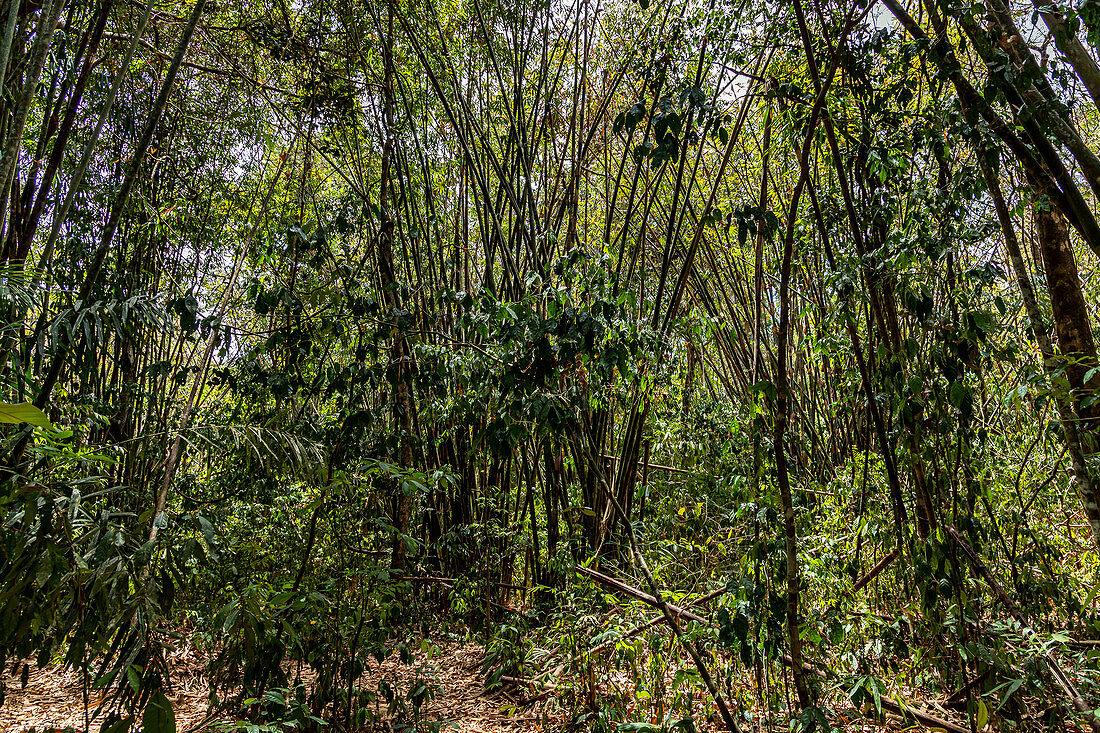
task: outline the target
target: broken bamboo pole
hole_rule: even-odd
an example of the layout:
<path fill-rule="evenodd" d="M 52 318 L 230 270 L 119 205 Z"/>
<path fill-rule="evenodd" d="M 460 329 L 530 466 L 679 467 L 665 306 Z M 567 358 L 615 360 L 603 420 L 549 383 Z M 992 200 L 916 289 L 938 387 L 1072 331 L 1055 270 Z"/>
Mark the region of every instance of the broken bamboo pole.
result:
<path fill-rule="evenodd" d="M 651 618 L 645 622 L 624 633 L 620 638 L 603 642 L 590 650 L 590 654 L 597 654 L 613 646 L 622 639 L 632 638 L 646 629 L 665 621 L 665 617 L 662 614 Z M 724 587 L 690 601 L 684 608 L 690 608 L 704 603 L 726 593 L 728 588 Z"/>
<path fill-rule="evenodd" d="M 654 607 L 660 608 L 660 604 L 654 596 L 597 571 L 577 565 L 575 570 L 591 578 L 601 585 L 612 590 L 616 591 Z M 703 623 L 708 623 L 706 619 L 675 605 L 665 603 L 669 611 L 675 616 L 688 620 Z"/>

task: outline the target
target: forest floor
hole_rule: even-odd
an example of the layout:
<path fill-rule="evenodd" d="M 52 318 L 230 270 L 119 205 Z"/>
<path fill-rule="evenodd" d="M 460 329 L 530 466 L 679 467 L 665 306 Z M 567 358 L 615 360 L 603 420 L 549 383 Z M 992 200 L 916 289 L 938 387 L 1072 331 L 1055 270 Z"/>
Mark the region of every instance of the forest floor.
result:
<path fill-rule="evenodd" d="M 395 690 L 404 691 L 416 680 L 426 680 L 436 692 L 421 712 L 422 722 L 441 722 L 440 732 L 457 731 L 464 733 L 524 733 L 562 730 L 566 721 L 548 693 L 539 694 L 515 688 L 510 691 L 485 692 L 482 668 L 484 653 L 480 646 L 468 643 L 443 645 L 431 660 L 413 659 L 411 664 L 402 664 L 395 654 L 383 662 L 370 664 L 364 685 L 373 689 L 383 677 Z M 26 688 L 21 687 L 20 672 L 9 667 L 2 673 L 7 697 L 0 709 L 0 733 L 86 730 L 85 714 L 93 712 L 101 698 L 85 700 L 80 671 L 56 666 L 36 670 L 32 662 Z M 205 675 L 206 660 L 193 647 L 174 650 L 168 661 L 172 676 L 172 694 L 168 696 L 175 708 L 178 733 L 195 733 L 202 730 L 225 730 L 232 718 L 210 716 Z M 846 710 L 834 730 L 868 733 L 914 730 L 892 716 L 878 723 L 861 718 L 855 710 Z M 714 733 L 723 729 L 706 719 L 699 720 L 699 733 Z M 371 730 L 382 731 L 393 730 L 384 714 Z M 93 721 L 90 730 L 98 730 L 101 722 Z"/>
<path fill-rule="evenodd" d="M 103 697 L 92 690 L 85 699 L 81 670 L 58 665 L 38 669 L 31 660 L 26 688 L 21 685 L 21 665 L 9 666 L 2 674 L 6 700 L 0 707 L 0 732 L 17 733 L 35 728 L 39 731 L 73 729 L 81 732 L 86 729 L 85 716 L 93 713 Z M 184 648 L 173 652 L 168 661 L 172 677 L 172 689 L 169 698 L 176 713 L 178 731 L 185 731 L 207 717 L 207 687 L 203 674 L 206 664 L 194 649 Z M 101 720 L 91 724 L 91 730 L 98 730 Z"/>
<path fill-rule="evenodd" d="M 383 676 L 395 690 L 402 691 L 418 677 L 426 679 L 437 692 L 422 710 L 422 719 L 442 722 L 441 730 L 480 733 L 535 731 L 546 730 L 547 717 L 540 711 L 546 701 L 524 708 L 522 694 L 515 698 L 503 692 L 486 693 L 480 668 L 484 656 L 480 645 L 450 645 L 442 648 L 440 654 L 428 662 L 413 660 L 412 664 L 402 664 L 395 654 L 381 663 L 372 663 L 366 673 L 365 685 L 372 689 Z M 85 700 L 80 671 L 59 666 L 36 669 L 31 661 L 26 688 L 21 687 L 21 666 L 5 669 L 2 678 L 7 698 L 0 707 L 0 733 L 22 733 L 34 728 L 38 731 L 85 730 L 85 712 L 92 713 L 102 698 L 95 696 Z M 168 695 L 176 714 L 177 730 L 184 733 L 213 728 L 232 721 L 229 717 L 210 717 L 204 660 L 195 649 L 185 648 L 173 652 L 168 660 L 172 676 L 172 694 Z M 97 721 L 92 723 L 91 730 L 99 730 Z M 388 729 L 384 722 L 379 730 Z"/>

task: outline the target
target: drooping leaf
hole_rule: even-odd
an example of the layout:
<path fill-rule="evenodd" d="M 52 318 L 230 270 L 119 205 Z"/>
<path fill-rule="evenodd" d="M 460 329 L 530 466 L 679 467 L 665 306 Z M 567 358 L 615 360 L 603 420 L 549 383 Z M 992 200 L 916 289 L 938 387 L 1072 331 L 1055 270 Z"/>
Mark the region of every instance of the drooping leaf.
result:
<path fill-rule="evenodd" d="M 56 429 L 47 417 L 43 411 L 28 402 L 18 404 L 0 403 L 0 423 L 11 424 L 27 423 L 35 426 L 50 429 Z"/>
<path fill-rule="evenodd" d="M 158 691 L 152 695 L 142 717 L 142 726 L 145 733 L 176 733 L 176 724 L 174 712 L 170 702 L 162 692 Z"/>

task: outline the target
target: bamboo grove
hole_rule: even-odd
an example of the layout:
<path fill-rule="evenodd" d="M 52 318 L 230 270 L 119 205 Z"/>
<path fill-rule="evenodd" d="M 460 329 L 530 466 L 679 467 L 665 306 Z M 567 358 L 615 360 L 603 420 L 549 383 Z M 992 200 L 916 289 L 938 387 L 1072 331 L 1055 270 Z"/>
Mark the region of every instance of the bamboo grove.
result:
<path fill-rule="evenodd" d="M 414 731 L 426 688 L 384 689 L 363 682 L 369 665 L 460 630 L 484 643 L 486 685 L 547 686 L 560 729 L 597 731 L 841 729 L 851 716 L 896 713 L 947 730 L 1100 729 L 1096 587 L 1100 574 L 1100 369 L 1094 332 L 1100 240 L 1100 11 L 1095 3 L 910 1 L 462 0 L 8 0 L 0 4 L 0 433 L 0 665 L 16 677 L 34 666 L 71 665 L 82 677 L 88 730 L 174 730 L 166 650 L 186 636 L 207 653 L 212 714 L 278 728 L 369 730 L 387 716 Z M 944 714 L 922 709 L 917 692 L 945 700 Z M 629 694 L 608 683 L 613 670 L 631 675 Z"/>

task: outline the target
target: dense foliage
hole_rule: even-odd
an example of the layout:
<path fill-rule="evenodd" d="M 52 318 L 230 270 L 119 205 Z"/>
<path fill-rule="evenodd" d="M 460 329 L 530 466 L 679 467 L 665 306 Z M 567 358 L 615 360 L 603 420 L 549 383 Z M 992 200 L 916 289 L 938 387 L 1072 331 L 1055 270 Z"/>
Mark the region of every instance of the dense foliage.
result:
<path fill-rule="evenodd" d="M 774 723 L 808 731 L 937 699 L 967 730 L 1100 729 L 1100 605 L 1100 370 L 1094 333 L 1100 236 L 1100 14 L 1097 3 L 777 2 L 324 0 L 8 0 L 0 4 L 0 627 L 0 668 L 69 664 L 83 675 L 94 730 L 173 730 L 167 649 L 185 636 L 206 654 L 212 710 L 247 730 L 367 729 L 384 718 L 409 730 L 440 726 L 420 711 L 434 688 L 428 673 L 404 687 L 362 674 L 379 660 L 428 658 L 445 639 L 474 638 L 484 646 L 487 685 L 544 685 L 569 731 L 751 729 Z"/>

